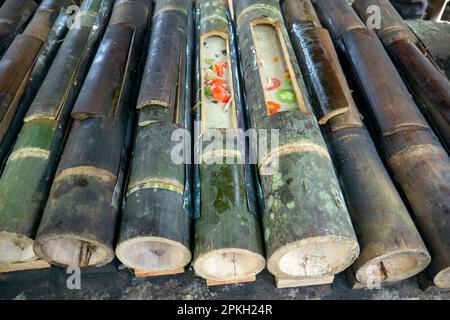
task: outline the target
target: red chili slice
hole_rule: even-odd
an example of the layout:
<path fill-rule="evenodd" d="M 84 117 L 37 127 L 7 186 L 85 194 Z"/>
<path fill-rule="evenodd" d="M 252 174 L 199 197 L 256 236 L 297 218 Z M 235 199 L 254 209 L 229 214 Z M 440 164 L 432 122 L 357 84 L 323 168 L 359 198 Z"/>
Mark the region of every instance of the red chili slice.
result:
<path fill-rule="evenodd" d="M 217 76 L 222 77 L 223 77 L 227 68 L 227 63 L 225 62 L 220 62 L 214 65 L 213 64 L 213 69 Z"/>

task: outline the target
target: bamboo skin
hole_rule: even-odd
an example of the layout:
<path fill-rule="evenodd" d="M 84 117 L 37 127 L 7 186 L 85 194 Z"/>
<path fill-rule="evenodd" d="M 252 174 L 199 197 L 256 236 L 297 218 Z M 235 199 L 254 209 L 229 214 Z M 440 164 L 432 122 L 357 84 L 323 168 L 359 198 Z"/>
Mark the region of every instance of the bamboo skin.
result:
<path fill-rule="evenodd" d="M 115 2 L 109 24 L 71 114 L 74 121 L 56 174 L 46 207 L 36 238 L 34 249 L 37 255 L 50 263 L 63 266 L 101 266 L 111 262 L 114 257 L 113 244 L 124 179 L 124 170 L 126 165 L 131 135 L 131 124 L 129 106 L 132 102 L 134 89 L 142 46 L 152 5 L 150 1 L 134 1 L 120 0 Z"/>
<path fill-rule="evenodd" d="M 71 111 L 106 24 L 112 5 L 112 0 L 85 0 L 80 9 L 81 28 L 70 30 L 44 82 L 36 96 L 24 120 L 24 124 L 13 150 L 7 161 L 4 172 L 0 179 L 0 242 L 6 250 L 0 250 L 0 263 L 13 263 L 33 260 L 37 258 L 32 248 L 36 233 L 63 145 L 63 140 L 67 129 Z"/>
<path fill-rule="evenodd" d="M 448 213 L 450 209 L 450 159 L 418 109 L 380 42 L 373 31 L 368 30 L 345 0 L 337 0 L 332 2 L 315 0 L 314 2 L 319 17 L 331 33 L 334 40 L 347 56 L 361 89 L 367 101 L 369 112 L 377 125 L 377 132 L 386 161 L 414 211 L 414 217 L 422 233 L 432 258 L 428 271 L 437 286 L 443 288 L 450 287 L 450 223 Z"/>
<path fill-rule="evenodd" d="M 302 280 L 308 284 L 309 280 L 332 279 L 333 275 L 349 267 L 358 256 L 359 248 L 330 157 L 309 103 L 306 90 L 285 28 L 278 1 L 268 0 L 264 1 L 235 1 L 235 15 L 238 26 L 237 30 L 251 126 L 255 129 L 279 129 L 280 148 L 271 151 L 279 160 L 278 171 L 273 175 L 261 175 L 265 168 L 273 163 L 271 157 L 259 159 L 260 178 L 264 194 L 266 211 L 263 218 L 264 236 L 269 270 L 279 280 Z M 259 22 L 275 26 L 280 43 L 271 45 L 283 46 L 283 56 L 288 66 L 289 76 L 296 90 L 296 103 L 294 109 L 269 115 L 266 105 L 264 85 L 259 73 L 264 66 L 261 60 L 257 61 L 258 55 L 263 53 L 255 52 L 255 40 L 252 32 Z"/>
<path fill-rule="evenodd" d="M 7 49 L 16 35 L 21 31 L 35 11 L 38 5 L 35 1 L 31 0 L 7 0 L 0 8 L 0 57 L 2 57 L 4 53 Z"/>
<path fill-rule="evenodd" d="M 192 99 L 191 83 L 193 54 L 194 50 L 193 9 L 192 0 L 156 0 L 155 5 L 151 40 L 138 100 L 136 107 L 139 113 L 134 152 L 125 198 L 126 203 L 121 222 L 118 244 L 116 250 L 117 257 L 127 267 L 136 270 L 157 273 L 172 273 L 186 266 L 191 260 L 191 215 L 186 206 L 186 189 L 189 193 L 191 183 L 187 166 L 181 163 L 175 163 L 172 159 L 172 151 L 180 142 L 172 140 L 172 134 L 179 129 L 190 130 Z"/>
<path fill-rule="evenodd" d="M 53 25 L 60 15 L 61 8 L 65 8 L 71 4 L 78 4 L 80 1 L 70 0 L 44 0 L 39 7 L 24 32 L 16 37 L 0 61 L 0 144 L 5 138 L 18 110 L 19 104 L 29 81 L 29 77 L 36 60 L 40 53 L 52 30 Z"/>
<path fill-rule="evenodd" d="M 196 120 L 202 123 L 200 135 L 197 140 L 205 146 L 201 151 L 200 176 L 197 184 L 201 185 L 200 215 L 195 224 L 195 247 L 193 267 L 196 274 L 210 281 L 239 281 L 253 277 L 265 268 L 265 263 L 260 226 L 257 212 L 250 212 L 246 194 L 245 168 L 243 163 L 245 155 L 236 142 L 231 148 L 224 143 L 221 150 L 215 149 L 217 155 L 212 155 L 208 149 L 208 143 L 203 142 L 203 137 L 216 133 L 226 136 L 227 131 L 238 130 L 243 123 L 243 112 L 239 110 L 241 101 L 234 94 L 240 87 L 238 78 L 234 76 L 237 61 L 232 56 L 235 44 L 230 42 L 235 38 L 230 37 L 226 3 L 222 0 L 201 0 L 196 2 L 196 8 L 198 28 L 197 40 L 198 46 L 198 55 L 197 72 L 199 79 L 197 86 L 197 100 L 198 115 Z M 206 97 L 208 77 L 225 80 L 230 94 L 228 102 L 213 102 L 214 97 Z M 211 63 L 206 57 L 213 56 L 212 49 L 218 58 L 215 63 L 226 61 L 227 66 L 222 77 L 208 75 Z M 222 112 L 226 107 L 228 112 Z"/>
<path fill-rule="evenodd" d="M 358 0 L 353 3 L 353 7 L 363 21 L 367 21 L 367 8 L 371 5 L 376 5 L 380 7 L 381 21 L 381 29 L 375 31 L 395 63 L 409 87 L 410 91 L 417 103 L 432 125 L 436 128 L 437 133 L 448 152 L 450 149 L 450 82 L 441 70 L 438 68 L 436 63 L 391 4 L 386 0 Z"/>
<path fill-rule="evenodd" d="M 329 34 L 321 25 L 309 0 L 285 0 L 283 4 L 284 14 L 295 50 L 304 74 L 310 96 L 325 95 L 325 98 L 312 100 L 318 116 L 324 114 L 329 108 L 328 101 L 345 102 L 348 112 L 332 116 L 323 127 L 323 132 L 332 147 L 334 164 L 338 172 L 361 249 L 360 255 L 352 267 L 358 282 L 366 286 L 378 283 L 390 283 L 411 277 L 426 268 L 431 259 L 427 250 L 402 200 L 390 178 L 360 117 L 343 72 Z M 335 86 L 327 88 L 326 83 L 330 79 L 337 79 Z M 315 59 L 315 64 L 309 63 Z"/>

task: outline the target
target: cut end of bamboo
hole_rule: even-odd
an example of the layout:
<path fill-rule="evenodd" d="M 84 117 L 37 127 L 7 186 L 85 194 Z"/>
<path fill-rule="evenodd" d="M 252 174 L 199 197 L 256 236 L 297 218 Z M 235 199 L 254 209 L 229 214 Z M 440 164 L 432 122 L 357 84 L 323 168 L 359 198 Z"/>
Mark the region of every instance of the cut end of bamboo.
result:
<path fill-rule="evenodd" d="M 183 269 L 190 261 L 192 256 L 189 249 L 180 243 L 169 239 L 157 237 L 140 237 L 125 241 L 119 244 L 116 249 L 116 254 L 118 258 L 126 267 L 143 272 L 152 272 L 159 273 L 163 272 Z"/>
<path fill-rule="evenodd" d="M 428 253 L 416 250 L 401 250 L 378 257 L 369 261 L 356 271 L 356 280 L 363 285 L 378 283 L 391 283 L 400 281 L 411 277 L 417 274 L 426 268 L 430 262 L 430 257 Z"/>
<path fill-rule="evenodd" d="M 356 259 L 359 253 L 359 248 L 358 244 L 354 239 L 350 238 L 331 236 L 324 236 L 301 240 L 284 246 L 275 252 L 268 260 L 268 270 L 279 279 L 308 278 L 327 276 L 336 274 L 348 268 Z"/>
<path fill-rule="evenodd" d="M 433 281 L 436 286 L 437 287 L 441 289 L 450 289 L 450 267 L 448 267 L 440 272 L 436 275 Z"/>
<path fill-rule="evenodd" d="M 67 266 L 75 266 L 84 267 L 93 266 L 98 267 L 106 265 L 114 259 L 114 252 L 109 246 L 93 240 L 74 235 L 64 235 L 60 236 L 42 237 L 37 239 L 34 248 L 36 254 L 44 260 L 52 264 L 66 267 Z"/>
<path fill-rule="evenodd" d="M 34 252 L 33 248 L 34 240 L 24 236 L 8 232 L 0 232 L 0 265 L 9 265 L 18 263 L 29 262 L 37 260 L 38 256 Z"/>
<path fill-rule="evenodd" d="M 195 260 L 193 267 L 197 275 L 211 282 L 222 282 L 239 281 L 251 278 L 255 276 L 263 270 L 265 266 L 265 260 L 263 256 L 257 253 L 247 250 L 235 248 L 225 248 L 211 251 L 201 255 Z"/>

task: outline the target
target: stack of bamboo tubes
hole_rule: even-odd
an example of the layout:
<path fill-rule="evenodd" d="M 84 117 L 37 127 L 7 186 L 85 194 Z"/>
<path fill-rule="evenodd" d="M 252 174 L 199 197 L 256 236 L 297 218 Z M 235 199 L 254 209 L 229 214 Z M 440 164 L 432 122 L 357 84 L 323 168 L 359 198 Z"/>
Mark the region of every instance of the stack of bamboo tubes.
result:
<path fill-rule="evenodd" d="M 148 276 L 181 273 L 188 265 L 210 285 L 252 281 L 267 266 L 279 288 L 332 283 L 335 275 L 349 268 L 359 287 L 398 282 L 426 270 L 438 288 L 450 288 L 450 187 L 449 128 L 450 84 L 445 75 L 387 0 L 81 0 L 5 1 L 0 7 L 0 270 L 25 269 L 24 264 L 41 260 L 58 266 L 104 266 L 116 257 L 129 269 Z M 381 9 L 380 29 L 370 31 L 368 6 L 375 5 Z M 253 149 L 262 146 L 268 133 L 273 143 L 266 153 Z M 66 9 L 79 6 L 74 16 Z M 352 91 L 357 90 L 361 99 L 353 98 Z M 233 135 L 233 144 L 223 138 Z"/>

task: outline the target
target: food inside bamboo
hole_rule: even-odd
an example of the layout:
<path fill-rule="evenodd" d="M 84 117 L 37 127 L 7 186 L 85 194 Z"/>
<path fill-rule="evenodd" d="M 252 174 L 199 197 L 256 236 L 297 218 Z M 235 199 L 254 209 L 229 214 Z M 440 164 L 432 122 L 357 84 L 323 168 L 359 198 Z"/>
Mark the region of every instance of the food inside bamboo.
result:
<path fill-rule="evenodd" d="M 450 158 L 432 131 L 416 105 L 374 31 L 368 30 L 345 0 L 328 1 L 315 0 L 317 12 L 339 46 L 343 50 L 352 66 L 358 83 L 367 103 L 367 113 L 376 124 L 376 130 L 385 159 L 411 206 L 413 210 L 415 220 L 422 232 L 425 242 L 431 253 L 432 261 L 428 270 L 437 287 L 450 287 L 450 221 L 448 213 L 450 209 Z"/>
<path fill-rule="evenodd" d="M 197 183 L 200 187 L 200 213 L 195 225 L 195 247 L 193 267 L 197 275 L 212 281 L 238 281 L 250 278 L 259 273 L 265 266 L 259 220 L 257 212 L 250 212 L 247 198 L 245 167 L 243 163 L 245 151 L 239 149 L 238 143 L 223 144 L 211 150 L 209 136 L 213 135 L 224 136 L 232 130 L 237 133 L 239 124 L 243 124 L 242 102 L 236 92 L 240 87 L 240 80 L 235 71 L 237 67 L 234 38 L 230 36 L 230 28 L 225 0 L 202 0 L 197 2 L 196 10 L 198 25 L 197 41 L 199 45 L 198 50 L 198 70 L 200 76 L 198 82 L 197 120 L 202 122 L 200 136 L 196 139 L 202 146 L 200 153 L 199 177 Z"/>
<path fill-rule="evenodd" d="M 344 200 L 340 190 L 330 157 L 316 120 L 313 116 L 302 78 L 283 21 L 278 1 L 267 0 L 263 1 L 235 1 L 235 11 L 244 79 L 251 125 L 254 129 L 261 130 L 279 129 L 279 147 L 259 159 L 260 178 L 264 194 L 266 208 L 263 219 L 264 233 L 269 270 L 279 279 L 290 279 L 327 278 L 349 267 L 357 257 L 359 249 Z M 268 94 L 267 77 L 280 77 L 282 70 L 284 75 L 280 81 L 289 80 L 289 94 L 282 93 L 274 96 L 277 101 L 272 101 L 273 96 Z M 273 36 L 266 39 L 269 43 L 261 47 L 257 38 L 261 30 L 268 30 Z M 279 63 L 273 75 L 262 71 L 266 64 Z M 272 112 L 272 102 L 282 105 L 288 103 L 289 107 L 275 107 L 279 112 Z M 271 52 L 278 52 L 278 58 L 271 56 Z"/>
<path fill-rule="evenodd" d="M 313 104 L 317 115 L 327 119 L 323 132 L 333 148 L 333 158 L 343 189 L 361 249 L 360 255 L 353 266 L 356 278 L 362 285 L 371 285 L 399 281 L 412 276 L 423 270 L 430 263 L 430 256 L 402 200 L 390 178 L 360 117 L 335 51 L 328 32 L 320 24 L 310 0 L 285 0 L 283 8 L 286 21 L 296 53 L 303 71 L 310 96 L 315 98 Z M 329 108 L 329 103 L 339 103 L 346 106 L 347 112 L 340 114 L 335 113 Z M 328 81 L 335 81 L 332 85 Z"/>
<path fill-rule="evenodd" d="M 37 255 L 50 263 L 66 266 L 101 266 L 110 262 L 115 257 L 113 248 L 117 218 L 122 194 L 125 166 L 127 161 L 131 132 L 129 105 L 133 98 L 134 84 L 151 7 L 150 1 L 134 1 L 120 0 L 115 2 L 109 24 L 71 114 L 74 120 L 53 184 L 46 207 L 36 238 L 34 249 Z"/>
<path fill-rule="evenodd" d="M 9 249 L 0 251 L 0 261 L 7 264 L 32 260 L 37 258 L 32 249 L 34 239 L 47 198 L 59 158 L 70 112 L 87 72 L 88 66 L 92 59 L 107 21 L 112 4 L 112 0 L 85 0 L 80 10 L 81 28 L 69 31 L 61 48 L 47 76 L 24 119 L 25 124 L 20 132 L 16 143 L 8 159 L 0 181 L 0 239 Z"/>
<path fill-rule="evenodd" d="M 408 85 L 411 93 L 431 124 L 436 128 L 437 134 L 441 139 L 444 146 L 450 151 L 450 83 L 443 71 L 438 68 L 436 63 L 400 16 L 395 10 L 388 0 L 358 0 L 353 3 L 353 7 L 363 20 L 367 21 L 367 10 L 370 5 L 376 5 L 380 8 L 381 22 L 381 28 L 376 30 L 379 37 L 385 46 L 404 77 L 405 81 Z"/>
<path fill-rule="evenodd" d="M 192 103 L 191 98 L 191 86 L 193 49 L 193 15 L 192 2 L 185 0 L 157 0 L 155 4 L 151 39 L 137 105 L 139 115 L 134 152 L 126 194 L 126 206 L 122 216 L 118 244 L 116 250 L 117 256 L 124 265 L 137 271 L 160 272 L 170 273 L 187 265 L 191 259 L 191 213 L 189 209 L 190 173 L 183 158 L 173 161 L 173 150 L 180 145 L 178 138 L 182 137 L 185 146 L 190 146 L 190 128 Z M 178 132 L 177 139 L 172 137 Z"/>

